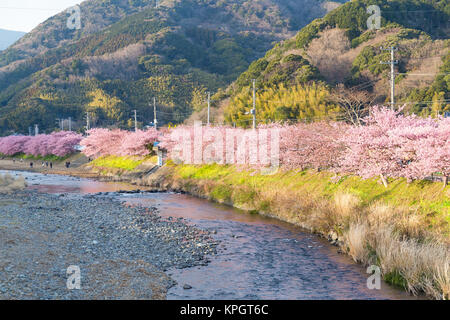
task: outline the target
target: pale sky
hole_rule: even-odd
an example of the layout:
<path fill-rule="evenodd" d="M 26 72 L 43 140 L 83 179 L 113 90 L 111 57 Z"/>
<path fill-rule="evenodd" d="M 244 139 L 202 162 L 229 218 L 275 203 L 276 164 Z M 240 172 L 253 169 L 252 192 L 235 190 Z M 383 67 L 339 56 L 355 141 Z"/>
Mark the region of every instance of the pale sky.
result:
<path fill-rule="evenodd" d="M 48 18 L 66 9 L 84 1 L 82 0 L 0 0 L 0 29 L 29 32 L 40 23 L 45 21 Z"/>

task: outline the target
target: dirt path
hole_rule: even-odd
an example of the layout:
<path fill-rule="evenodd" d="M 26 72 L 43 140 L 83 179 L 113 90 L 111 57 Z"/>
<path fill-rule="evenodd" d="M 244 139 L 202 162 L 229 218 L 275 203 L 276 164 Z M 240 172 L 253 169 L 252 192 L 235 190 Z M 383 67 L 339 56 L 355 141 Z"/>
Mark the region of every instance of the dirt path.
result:
<path fill-rule="evenodd" d="M 0 169 L 3 170 L 24 171 L 40 173 L 47 174 L 52 174 L 69 175 L 90 178 L 94 178 L 98 176 L 98 174 L 92 172 L 88 169 L 84 168 L 84 165 L 89 162 L 84 156 L 78 155 L 66 160 L 72 162 L 69 168 L 65 168 L 65 161 L 53 163 L 53 168 L 50 168 L 50 166 L 42 166 L 42 161 L 28 160 L 23 160 L 23 162 L 18 160 L 6 159 L 0 160 Z M 31 161 L 33 163 L 33 167 L 29 166 Z"/>

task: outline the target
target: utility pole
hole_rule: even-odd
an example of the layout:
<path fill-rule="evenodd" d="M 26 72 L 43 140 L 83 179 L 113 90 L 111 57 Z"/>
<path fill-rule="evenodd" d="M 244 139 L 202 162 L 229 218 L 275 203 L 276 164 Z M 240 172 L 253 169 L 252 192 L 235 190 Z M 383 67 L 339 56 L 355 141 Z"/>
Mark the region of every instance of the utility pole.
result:
<path fill-rule="evenodd" d="M 138 130 L 137 121 L 137 110 L 134 110 L 134 116 L 135 128 L 135 132 L 139 131 Z"/>
<path fill-rule="evenodd" d="M 379 62 L 382 64 L 389 64 L 391 67 L 391 76 L 390 80 L 391 92 L 391 106 L 393 110 L 395 106 L 395 71 L 394 67 L 397 63 L 398 65 L 398 60 L 394 60 L 394 54 L 398 49 L 394 47 L 386 48 L 381 47 L 380 49 L 386 51 L 390 51 L 391 55 L 391 60 L 388 62 Z"/>
<path fill-rule="evenodd" d="M 212 93 L 208 92 L 208 108 L 207 123 L 208 127 L 210 124 L 210 106 L 211 98 L 211 94 Z"/>
<path fill-rule="evenodd" d="M 69 131 L 72 131 L 72 119 L 70 116 L 68 120 L 69 122 Z"/>
<path fill-rule="evenodd" d="M 158 124 L 157 120 L 156 105 L 156 97 L 153 98 L 154 115 L 154 128 L 157 129 L 157 122 Z"/>
<path fill-rule="evenodd" d="M 90 130 L 90 121 L 89 112 L 86 112 L 86 121 L 87 121 L 86 125 L 87 123 L 86 127 L 86 131 Z"/>
<path fill-rule="evenodd" d="M 29 129 L 29 136 L 32 136 L 32 128 L 30 125 L 28 129 Z"/>
<path fill-rule="evenodd" d="M 253 116 L 253 129 L 256 129 L 256 79 L 254 79 L 252 80 L 253 86 L 253 110 L 252 108 L 251 113 Z"/>

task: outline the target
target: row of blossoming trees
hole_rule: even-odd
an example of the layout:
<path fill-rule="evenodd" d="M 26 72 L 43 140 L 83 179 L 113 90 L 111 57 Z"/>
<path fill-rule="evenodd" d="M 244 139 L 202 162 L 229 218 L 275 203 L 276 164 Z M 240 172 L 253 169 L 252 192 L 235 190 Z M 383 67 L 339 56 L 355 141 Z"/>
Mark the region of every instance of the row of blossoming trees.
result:
<path fill-rule="evenodd" d="M 75 152 L 75 147 L 82 139 L 81 135 L 73 132 L 65 131 L 60 132 L 55 132 L 51 134 L 42 134 L 34 136 L 9 136 L 0 138 L 0 154 L 8 156 L 12 156 L 20 154 L 31 155 L 36 157 L 41 156 L 55 155 L 61 157 L 63 157 L 74 152 Z"/>
<path fill-rule="evenodd" d="M 445 185 L 450 174 L 450 118 L 422 118 L 412 115 L 403 115 L 388 108 L 374 107 L 362 127 L 335 122 L 300 123 L 294 125 L 276 124 L 261 126 L 256 130 L 225 127 L 193 127 L 181 126 L 167 130 L 159 131 L 152 129 L 134 132 L 122 130 L 96 129 L 90 130 L 85 138 L 71 132 L 61 132 L 32 137 L 24 136 L 13 136 L 0 138 L 0 154 L 11 155 L 22 153 L 42 156 L 51 154 L 63 156 L 73 152 L 75 145 L 80 144 L 84 147 L 83 152 L 89 157 L 98 157 L 110 155 L 123 156 L 145 156 L 150 154 L 154 141 L 160 141 L 162 146 L 167 149 L 169 158 L 181 160 L 188 163 L 201 163 L 238 164 L 256 167 L 279 166 L 288 170 L 302 170 L 306 169 L 327 170 L 343 174 L 353 174 L 366 178 L 380 177 L 382 182 L 387 186 L 387 178 L 405 177 L 409 180 L 422 179 L 436 173 L 443 174 Z"/>
<path fill-rule="evenodd" d="M 364 178 L 379 177 L 386 187 L 388 178 L 396 178 L 403 177 L 409 180 L 422 179 L 436 173 L 442 174 L 446 186 L 450 170 L 450 118 L 423 118 L 412 115 L 404 115 L 388 108 L 374 107 L 362 126 L 355 126 L 337 122 L 321 122 L 287 125 L 275 124 L 261 127 L 251 135 L 252 130 L 236 129 L 224 127 L 178 127 L 162 137 L 162 145 L 169 150 L 169 157 L 177 158 L 190 163 L 237 163 L 256 167 L 277 164 L 287 170 L 302 170 L 306 169 L 327 170 L 342 174 L 354 174 Z M 277 152 L 273 152 L 274 145 L 278 148 Z M 273 162 L 274 155 L 279 160 Z"/>
<path fill-rule="evenodd" d="M 112 155 L 117 156 L 146 156 L 150 154 L 154 143 L 158 140 L 159 136 L 158 131 L 152 128 L 144 131 L 140 130 L 134 132 L 118 129 L 111 130 L 100 128 L 90 130 L 87 137 L 82 140 L 80 144 L 84 147 L 83 152 L 87 157 L 99 157 Z"/>

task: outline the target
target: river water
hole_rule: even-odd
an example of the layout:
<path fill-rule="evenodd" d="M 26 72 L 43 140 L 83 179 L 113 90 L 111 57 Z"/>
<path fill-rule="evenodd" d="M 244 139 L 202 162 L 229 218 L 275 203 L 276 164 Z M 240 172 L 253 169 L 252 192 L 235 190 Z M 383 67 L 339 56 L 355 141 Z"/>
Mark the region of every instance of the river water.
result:
<path fill-rule="evenodd" d="M 29 188 L 48 193 L 82 194 L 104 192 L 111 192 L 110 195 L 130 204 L 157 207 L 162 217 L 183 217 L 200 228 L 218 232 L 212 236 L 220 242 L 218 253 L 207 258 L 211 261 L 207 266 L 183 269 L 173 269 L 166 272 L 179 283 L 168 291 L 168 299 L 413 299 L 409 295 L 382 282 L 380 290 L 369 290 L 366 285 L 369 275 L 364 268 L 356 264 L 347 256 L 337 253 L 337 248 L 332 246 L 326 241 L 299 228 L 280 221 L 255 214 L 251 214 L 204 200 L 185 195 L 170 193 L 148 193 L 130 194 L 117 192 L 123 190 L 127 191 L 138 189 L 130 184 L 103 182 L 80 178 L 22 172 L 9 172 L 13 175 L 22 175 L 28 180 Z M 190 290 L 182 289 L 185 284 L 192 286 Z"/>

